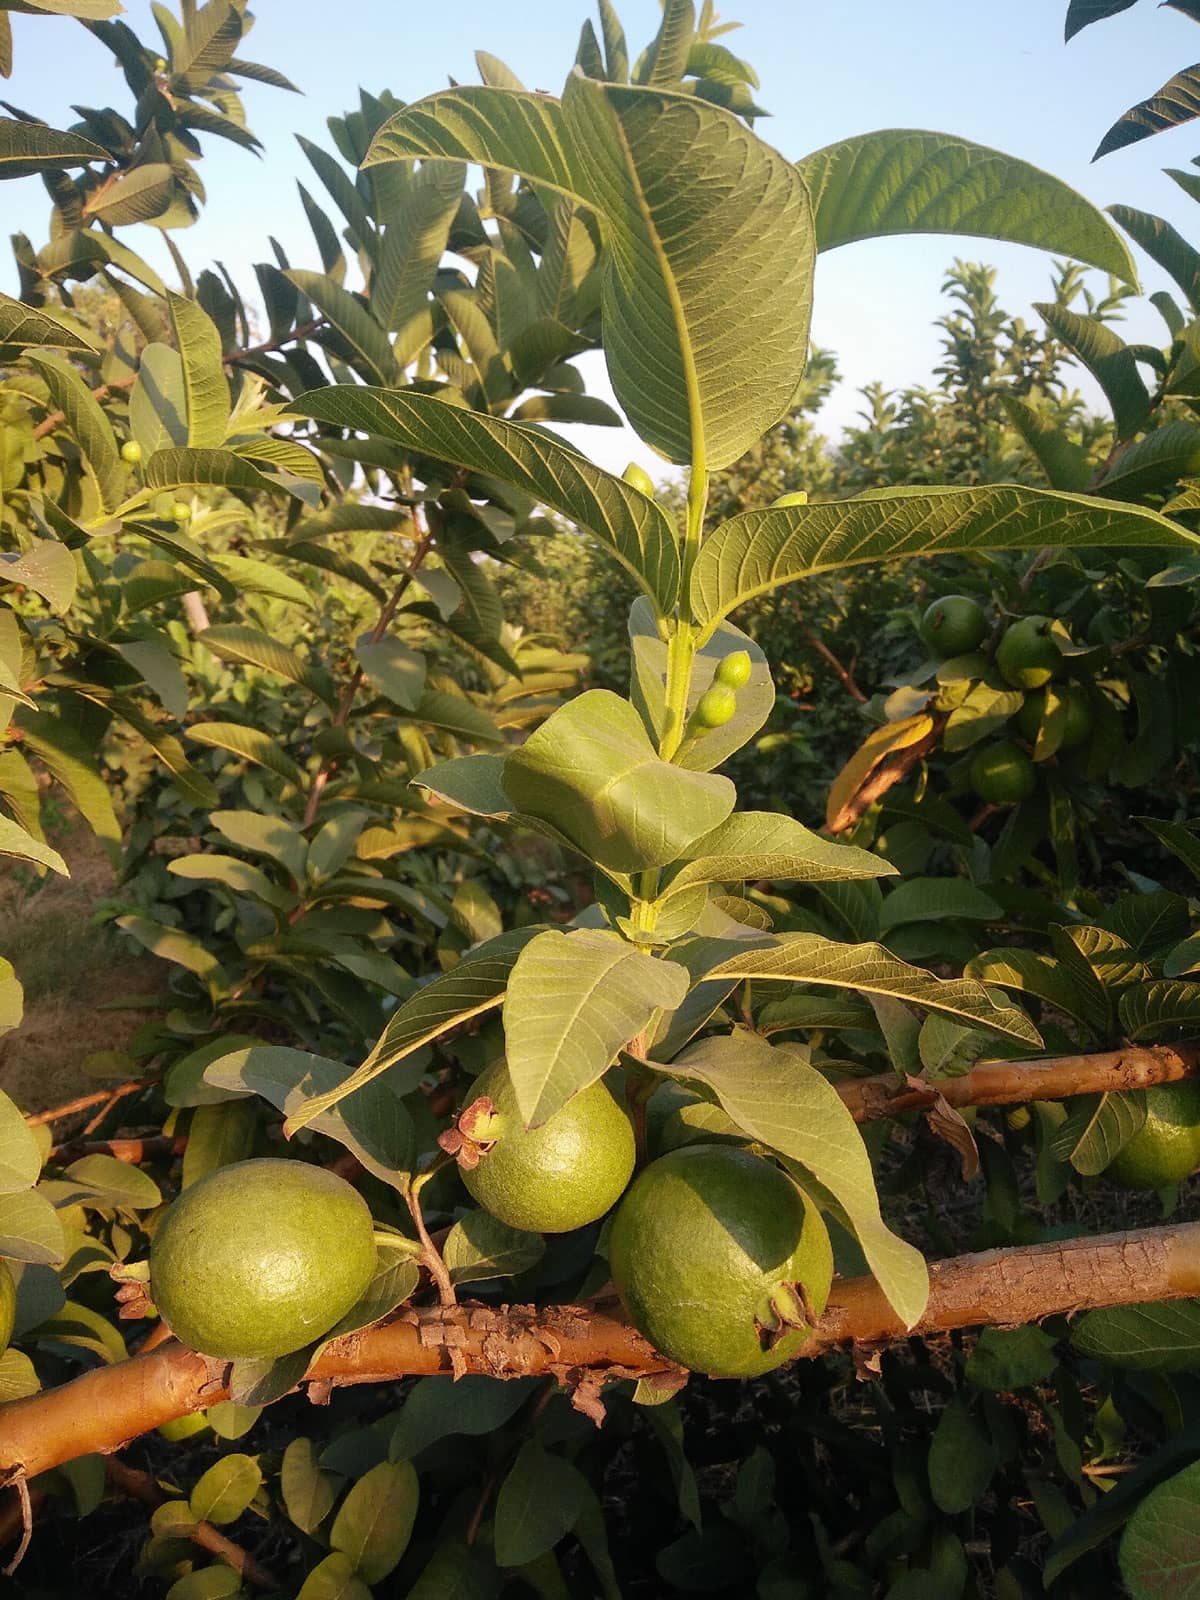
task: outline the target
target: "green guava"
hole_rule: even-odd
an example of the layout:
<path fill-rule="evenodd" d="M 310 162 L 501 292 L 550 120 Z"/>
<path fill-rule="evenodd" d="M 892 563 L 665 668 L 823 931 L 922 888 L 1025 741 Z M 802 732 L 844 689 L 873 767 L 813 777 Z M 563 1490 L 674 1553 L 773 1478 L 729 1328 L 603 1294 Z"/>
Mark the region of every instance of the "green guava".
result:
<path fill-rule="evenodd" d="M 1065 724 L 1059 747 L 1063 749 L 1075 748 L 1087 741 L 1092 730 L 1093 715 L 1086 691 L 1079 684 L 1069 684 L 1062 690 L 1065 701 Z M 1017 715 L 1016 722 L 1021 735 L 1031 743 L 1035 743 L 1044 715 L 1046 691 L 1042 688 L 1027 695 Z"/>
<path fill-rule="evenodd" d="M 941 597 L 932 602 L 923 615 L 919 630 L 923 642 L 941 660 L 975 651 L 987 635 L 988 627 L 986 616 L 976 601 L 968 596 L 954 594 Z"/>
<path fill-rule="evenodd" d="M 1200 1168 L 1200 1080 L 1187 1079 L 1155 1086 L 1143 1092 L 1147 1111 L 1146 1121 L 1105 1170 L 1108 1177 L 1121 1187 L 1136 1190 L 1157 1190 L 1182 1181 Z"/>
<path fill-rule="evenodd" d="M 1030 615 L 1013 622 L 1003 634 L 996 652 L 996 663 L 1002 677 L 1013 687 L 1029 690 L 1042 687 L 1061 670 L 1063 659 L 1051 633 L 1052 621 L 1046 616 Z"/>
<path fill-rule="evenodd" d="M 1010 740 L 982 746 L 973 757 L 969 769 L 970 784 L 979 798 L 993 805 L 1013 804 L 1029 798 L 1036 788 L 1036 773 L 1029 756 Z"/>

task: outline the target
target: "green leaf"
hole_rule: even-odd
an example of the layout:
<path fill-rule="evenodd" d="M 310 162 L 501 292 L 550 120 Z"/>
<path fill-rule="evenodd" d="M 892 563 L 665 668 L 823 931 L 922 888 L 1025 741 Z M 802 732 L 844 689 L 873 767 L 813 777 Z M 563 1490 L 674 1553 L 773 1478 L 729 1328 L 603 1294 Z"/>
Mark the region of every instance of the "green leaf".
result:
<path fill-rule="evenodd" d="M 565 933 L 554 929 L 540 933 L 521 951 L 509 977 L 503 1015 L 509 1070 L 521 1116 L 527 1127 L 540 1126 L 575 1094 L 600 1078 L 628 1041 L 648 1027 L 657 1010 L 673 1010 L 681 1004 L 688 987 L 687 973 L 679 964 L 655 959 L 608 930 L 578 929 Z"/>
<path fill-rule="evenodd" d="M 401 376 L 386 333 L 360 300 L 324 274 L 291 269 L 285 275 L 313 304 L 352 347 L 360 369 L 369 382 L 387 384 Z"/>
<path fill-rule="evenodd" d="M 386 1082 L 369 1082 L 374 1073 L 358 1082 L 343 1063 L 283 1046 L 257 1046 L 233 1051 L 210 1062 L 204 1069 L 204 1081 L 221 1088 L 259 1095 L 290 1119 L 299 1118 L 294 1126 L 309 1126 L 348 1148 L 371 1173 L 393 1187 L 403 1187 L 416 1154 L 415 1135 L 411 1118 L 395 1086 Z"/>
<path fill-rule="evenodd" d="M 218 1525 L 235 1521 L 250 1504 L 262 1483 L 262 1472 L 255 1460 L 243 1454 L 234 1453 L 223 1457 L 203 1473 L 191 1492 L 189 1503 L 191 1512 L 196 1521 L 206 1521 Z"/>
<path fill-rule="evenodd" d="M 672 1072 L 710 1088 L 727 1114 L 751 1137 L 797 1162 L 831 1193 L 845 1211 L 881 1289 L 908 1328 L 923 1314 L 928 1294 L 928 1274 L 921 1254 L 891 1232 L 882 1221 L 870 1159 L 856 1124 L 835 1088 L 808 1063 L 806 1052 L 794 1046 L 776 1046 L 744 1030 L 735 1035 L 711 1037 L 691 1047 L 675 1062 Z"/>
<path fill-rule="evenodd" d="M 939 233 L 989 238 L 1024 244 L 1075 258 L 1135 285 L 1137 275 L 1129 251 L 1096 207 L 1061 181 L 1024 162 L 954 136 L 934 132 L 888 129 L 856 136 L 812 153 L 797 164 L 812 197 L 819 250 L 826 250 L 861 239 L 907 233 Z"/>
<path fill-rule="evenodd" d="M 0 1357 L 0 1404 L 38 1393 L 41 1386 L 35 1368 L 28 1357 L 16 1349 L 10 1347 Z"/>
<path fill-rule="evenodd" d="M 894 889 L 885 897 L 879 919 L 878 932 L 881 938 L 903 924 L 949 920 L 960 918 L 988 922 L 1004 920 L 1004 911 L 998 903 L 965 879 L 916 877 L 908 880 Z"/>
<path fill-rule="evenodd" d="M 332 1340 L 342 1338 L 374 1324 L 411 1298 L 419 1286 L 421 1274 L 414 1255 L 420 1249 L 414 1241 L 401 1236 L 376 1234 L 376 1267 L 366 1289 L 346 1314 L 322 1336 L 322 1346 Z"/>
<path fill-rule="evenodd" d="M 416 158 L 466 160 L 517 171 L 535 184 L 569 194 L 598 212 L 608 249 L 602 296 L 606 357 L 617 400 L 639 434 L 670 460 L 721 469 L 741 456 L 791 406 L 806 360 L 815 250 L 807 191 L 797 172 L 731 114 L 690 96 L 597 83 L 574 71 L 561 101 L 507 89 L 454 89 L 420 101 L 389 119 L 374 138 L 365 163 Z M 733 237 L 740 248 L 720 248 Z"/>
<path fill-rule="evenodd" d="M 65 861 L 59 853 L 29 833 L 21 826 L 7 817 L 0 815 L 0 857 L 9 856 L 49 868 L 68 878 L 70 873 Z"/>
<path fill-rule="evenodd" d="M 94 348 L 83 331 L 76 331 L 46 312 L 24 304 L 4 294 L 0 294 L 0 345 L 9 345 L 19 348 L 39 345 L 57 347 L 80 353 L 91 353 Z"/>
<path fill-rule="evenodd" d="M 497 1495 L 495 1518 L 495 1556 L 501 1567 L 521 1567 L 548 1551 L 574 1526 L 590 1488 L 578 1469 L 560 1455 L 548 1453 L 537 1438 L 526 1439 Z"/>
<path fill-rule="evenodd" d="M 670 611 L 678 597 L 679 552 L 674 531 L 660 506 L 621 480 L 590 464 L 564 444 L 531 427 L 477 414 L 432 397 L 378 389 L 341 387 L 307 391 L 293 409 L 322 421 L 394 440 L 410 448 L 511 483 L 586 529 L 608 546 L 664 614 Z"/>
<path fill-rule="evenodd" d="M 1163 85 L 1158 92 L 1130 108 L 1109 130 L 1094 153 L 1094 160 L 1158 133 L 1182 125 L 1200 115 L 1200 66 L 1192 66 L 1176 74 Z"/>
<path fill-rule="evenodd" d="M 535 1266 L 545 1252 L 545 1241 L 542 1235 L 512 1228 L 484 1210 L 470 1211 L 453 1225 L 442 1247 L 443 1258 L 454 1284 L 469 1284 L 516 1275 Z"/>
<path fill-rule="evenodd" d="M 79 1159 L 65 1168 L 66 1177 L 76 1184 L 85 1186 L 109 1207 L 137 1210 L 153 1210 L 162 1204 L 162 1194 L 153 1179 L 138 1168 L 109 1155 L 97 1153 Z"/>
<path fill-rule="evenodd" d="M 263 766 L 297 788 L 303 788 L 305 779 L 302 771 L 274 740 L 260 730 L 233 723 L 203 722 L 190 725 L 186 730 L 189 738 L 202 745 L 225 750 L 236 756 Z"/>
<path fill-rule="evenodd" d="M 421 695 L 411 721 L 450 733 L 470 743 L 501 744 L 505 742 L 499 728 L 489 715 L 460 694 L 426 689 Z"/>
<path fill-rule="evenodd" d="M 1108 209 L 1114 219 L 1156 263 L 1166 271 L 1180 288 L 1194 311 L 1200 310 L 1200 252 L 1187 242 L 1180 233 L 1162 218 L 1122 205 L 1114 205 Z"/>
<path fill-rule="evenodd" d="M 229 450 L 216 448 L 160 448 L 146 461 L 145 482 L 150 489 L 166 489 L 189 486 L 214 486 L 253 492 L 278 494 L 283 486 L 280 482 L 264 474 L 248 459 Z"/>
<path fill-rule="evenodd" d="M 1009 988 L 1042 1000 L 1083 1024 L 1091 1033 L 1092 1027 L 1088 1007 L 1069 974 L 1050 957 L 1016 946 L 1006 946 L 985 951 L 972 958 L 964 969 L 964 976 L 989 984 Z"/>
<path fill-rule="evenodd" d="M 424 655 L 410 649 L 394 636 L 387 634 L 377 640 L 364 633 L 355 643 L 354 654 L 369 682 L 403 712 L 417 712 L 425 688 L 426 662 Z"/>
<path fill-rule="evenodd" d="M 1146 817 L 1138 817 L 1139 821 L 1173 854 L 1180 860 L 1200 883 L 1200 837 L 1184 824 Z"/>
<path fill-rule="evenodd" d="M 181 1188 L 185 1189 L 219 1168 L 245 1160 L 252 1155 L 259 1128 L 258 1112 L 251 1101 L 229 1100 L 214 1104 L 196 1106 L 188 1124 L 187 1143 L 184 1153 Z"/>
<path fill-rule="evenodd" d="M 1193 1464 L 1153 1489 L 1132 1514 L 1122 1536 L 1119 1553 L 1121 1574 L 1133 1600 L 1200 1600 L 1200 1463 Z"/>
<path fill-rule="evenodd" d="M 336 1550 L 322 1559 L 308 1574 L 298 1594 L 298 1600 L 372 1600 L 372 1591 L 355 1576 L 354 1566 L 349 1557 Z"/>
<path fill-rule="evenodd" d="M 146 949 L 160 958 L 182 966 L 202 980 L 214 997 L 228 992 L 228 978 L 216 957 L 196 938 L 182 930 L 166 926 L 139 915 L 130 914 L 117 918 L 117 925 Z"/>
<path fill-rule="evenodd" d="M 420 1493 L 417 1473 L 407 1461 L 380 1463 L 358 1480 L 342 1503 L 330 1532 L 331 1545 L 350 1557 L 359 1576 L 368 1584 L 380 1583 L 397 1565 L 409 1543 L 418 1507 Z"/>
<path fill-rule="evenodd" d="M 97 220 L 109 228 L 149 221 L 162 215 L 171 205 L 176 193 L 174 169 L 168 163 L 148 163 L 115 175 L 113 181 L 96 190 L 85 203 L 83 210 L 85 218 Z"/>
<path fill-rule="evenodd" d="M 389 1455 L 391 1460 L 408 1460 L 445 1437 L 463 1435 L 475 1437 L 496 1434 L 540 1387 L 536 1378 L 496 1379 L 481 1375 L 468 1375 L 449 1386 L 438 1377 L 420 1378 L 404 1399 L 390 1443 Z"/>
<path fill-rule="evenodd" d="M 467 172 L 461 164 L 437 162 L 424 166 L 415 174 L 398 217 L 388 223 L 383 236 L 378 267 L 370 282 L 370 308 L 380 327 L 396 335 L 391 358 L 396 368 L 405 369 L 433 338 L 431 291 L 461 200 Z"/>
<path fill-rule="evenodd" d="M 66 1240 L 58 1213 L 44 1195 L 32 1188 L 14 1193 L 0 1194 L 0 1257 L 41 1265 L 54 1265 L 64 1260 Z"/>
<path fill-rule="evenodd" d="M 0 179 L 17 178 L 44 171 L 53 171 L 97 161 L 107 164 L 113 159 L 108 151 L 76 133 L 61 132 L 36 122 L 0 118 Z"/>
<path fill-rule="evenodd" d="M 110 789 L 94 767 L 94 752 L 65 719 L 45 712 L 20 711 L 14 720 L 26 749 L 37 758 L 63 787 L 96 835 L 117 851 L 120 845 L 121 830 L 113 808 Z"/>
<path fill-rule="evenodd" d="M 188 691 L 186 681 L 175 655 L 163 638 L 147 638 L 112 642 L 113 649 L 135 669 L 165 709 L 175 720 L 180 721 L 185 717 L 188 709 Z"/>
<path fill-rule="evenodd" d="M 197 640 L 223 660 L 242 662 L 260 667 L 316 691 L 308 665 L 292 650 L 261 630 L 241 624 L 211 626 L 196 635 Z"/>
<path fill-rule="evenodd" d="M 264 855 L 282 865 L 296 884 L 304 881 L 308 843 L 299 830 L 283 818 L 262 815 L 251 811 L 217 810 L 210 814 L 210 822 L 230 843 L 253 854 Z"/>
<path fill-rule="evenodd" d="M 314 1443 L 310 1438 L 300 1435 L 292 1438 L 284 1450 L 280 1473 L 280 1487 L 288 1517 L 303 1533 L 314 1533 L 332 1508 L 337 1496 L 339 1481 L 336 1475 L 320 1468 Z"/>
<path fill-rule="evenodd" d="M 1081 496 L 1010 485 L 934 490 L 919 488 L 870 492 L 846 501 L 745 512 L 724 523 L 705 542 L 692 573 L 691 592 L 694 615 L 708 630 L 746 600 L 797 579 L 874 561 L 990 550 L 1038 550 L 1049 546 L 1195 549 L 1200 542 L 1166 518 L 1143 508 L 1112 506 Z"/>
<path fill-rule="evenodd" d="M 1035 303 L 1035 307 L 1054 335 L 1094 375 L 1112 409 L 1119 440 L 1128 439 L 1146 424 L 1151 412 L 1151 399 L 1131 348 L 1099 318 L 1081 315 L 1055 303 Z"/>
<path fill-rule="evenodd" d="M 607 690 L 589 690 L 560 708 L 505 763 L 501 783 L 518 811 L 551 824 L 590 860 L 610 871 L 630 873 L 676 861 L 698 840 L 730 816 L 736 796 L 732 783 L 720 776 L 687 772 L 661 759 L 648 740 L 640 717 L 629 703 Z"/>
<path fill-rule="evenodd" d="M 846 945 L 812 933 L 782 933 L 752 950 L 733 955 L 710 970 L 709 977 L 784 979 L 891 996 L 1021 1042 L 1037 1049 L 1042 1040 L 1031 1022 L 1014 1008 L 997 1006 L 980 984 L 968 979 L 942 979 L 891 956 L 881 945 L 870 943 Z"/>
<path fill-rule="evenodd" d="M 147 462 L 159 452 L 186 446 L 188 439 L 187 403 L 182 359 L 177 351 L 163 343 L 151 343 L 144 349 L 130 398 L 129 418 L 132 437 L 141 447 Z"/>
<path fill-rule="evenodd" d="M 101 506 L 109 510 L 119 504 L 124 494 L 126 475 L 111 423 L 85 381 L 65 358 L 42 351 L 28 351 L 27 356 L 47 385 L 53 405 L 62 411 L 95 483 Z"/>
<path fill-rule="evenodd" d="M 1084 1176 L 1093 1176 L 1103 1171 L 1146 1122 L 1145 1098 L 1139 1093 L 1114 1091 L 1076 1101 L 1067 1117 L 1050 1141 L 1050 1148 L 1058 1159 L 1068 1161 Z"/>
<path fill-rule="evenodd" d="M 930 1442 L 927 1465 L 931 1495 L 938 1509 L 950 1515 L 956 1515 L 969 1510 L 985 1495 L 997 1465 L 995 1450 L 989 1433 L 962 1397 L 955 1397 L 943 1409 Z"/>
<path fill-rule="evenodd" d="M 168 1591 L 165 1600 L 237 1600 L 243 1593 L 240 1575 L 230 1568 L 218 1564 L 213 1566 L 195 1569 L 176 1580 Z"/>
<path fill-rule="evenodd" d="M 739 812 L 693 843 L 683 864 L 667 870 L 660 892 L 675 892 L 689 885 L 763 879 L 814 882 L 870 879 L 895 875 L 896 869 L 888 862 L 865 850 L 821 838 L 788 816 L 768 812 Z"/>
<path fill-rule="evenodd" d="M 67 547 L 53 540 L 36 540 L 27 551 L 18 555 L 0 555 L 0 582 L 23 585 L 43 597 L 53 612 L 60 615 L 69 608 L 75 597 L 77 578 L 76 560 Z"/>
<path fill-rule="evenodd" d="M 695 11 L 691 0 L 664 0 L 662 23 L 639 68 L 637 78 L 638 83 L 674 85 L 682 78 L 687 70 L 695 32 Z"/>
<path fill-rule="evenodd" d="M 1005 1392 L 1042 1383 L 1050 1378 L 1058 1364 L 1055 1339 L 1034 1323 L 1013 1329 L 987 1328 L 981 1334 L 966 1363 L 965 1374 L 969 1382 L 977 1387 L 997 1392 Z"/>
<path fill-rule="evenodd" d="M 196 301 L 168 292 L 167 299 L 177 346 L 182 362 L 187 414 L 187 446 L 197 450 L 217 448 L 223 443 L 229 414 L 229 392 L 223 369 L 221 335 L 214 322 Z"/>
<path fill-rule="evenodd" d="M 1090 1311 L 1072 1323 L 1071 1342 L 1078 1351 L 1124 1369 L 1155 1372 L 1195 1371 L 1200 1365 L 1200 1300 L 1186 1300 L 1160 1303 L 1139 1303 Z"/>
<path fill-rule="evenodd" d="M 0 1091 L 0 1193 L 11 1193 L 29 1189 L 36 1184 L 42 1165 L 42 1155 L 37 1141 L 19 1109 L 7 1095 Z M 12 970 L 6 961 L 5 966 Z"/>
<path fill-rule="evenodd" d="M 1096 22 L 1118 14 L 1130 8 L 1137 0 L 1070 0 L 1065 27 L 1065 39 L 1067 43 L 1082 29 Z"/>
<path fill-rule="evenodd" d="M 1134 1042 L 1151 1041 L 1175 1028 L 1185 1028 L 1194 1032 L 1200 1021 L 1200 982 L 1160 979 L 1138 984 L 1123 993 L 1117 1008 L 1122 1031 Z"/>
<path fill-rule="evenodd" d="M 0 1036 L 18 1026 L 22 1020 L 24 995 L 23 986 L 17 978 L 12 964 L 4 958 L 0 957 Z"/>
<path fill-rule="evenodd" d="M 450 1027 L 496 1008 L 502 1003 L 512 969 L 522 948 L 540 932 L 536 927 L 508 931 L 466 953 L 454 968 L 433 980 L 397 1008 L 384 1031 L 365 1061 L 334 1090 L 310 1096 L 290 1115 L 286 1126 L 289 1136 L 350 1095 Z"/>
<path fill-rule="evenodd" d="M 1200 430 L 1186 422 L 1178 421 L 1161 426 L 1143 438 L 1135 440 L 1118 455 L 1114 464 L 1099 482 L 1097 492 L 1105 497 L 1135 502 L 1148 494 L 1162 491 L 1181 478 L 1200 471 Z"/>
<path fill-rule="evenodd" d="M 1061 424 L 1017 396 L 1005 394 L 1000 397 L 1011 423 L 1038 461 L 1053 489 L 1072 492 L 1083 492 L 1091 478 L 1092 466 L 1085 448 L 1070 438 Z"/>

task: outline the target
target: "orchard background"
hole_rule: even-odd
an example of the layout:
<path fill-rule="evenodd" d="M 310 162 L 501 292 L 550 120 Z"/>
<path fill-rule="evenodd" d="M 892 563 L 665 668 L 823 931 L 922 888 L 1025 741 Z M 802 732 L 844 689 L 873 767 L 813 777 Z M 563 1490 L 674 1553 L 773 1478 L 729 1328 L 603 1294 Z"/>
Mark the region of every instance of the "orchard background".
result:
<path fill-rule="evenodd" d="M 250 282 L 188 257 L 186 226 L 209 204 L 201 157 L 216 139 L 259 152 L 241 98 L 293 87 L 252 49 L 242 0 L 154 6 L 159 37 L 139 39 L 112 0 L 0 2 L 0 65 L 84 27 L 114 58 L 119 106 L 77 105 L 69 128 L 4 102 L 0 176 L 45 184 L 49 226 L 13 239 L 20 294 L 0 297 L 0 1525 L 10 1590 L 34 1596 L 569 1596 L 887 1597 L 1200 1596 L 1200 977 L 1200 657 L 1200 253 L 1178 229 L 1128 203 L 1103 212 L 1048 173 L 945 132 L 875 131 L 810 152 L 772 148 L 756 72 L 710 1 L 667 0 L 654 38 L 629 41 L 609 0 L 584 24 L 559 97 L 481 51 L 479 78 L 409 105 L 367 93 L 306 150 L 311 244 L 299 260 L 268 239 Z M 838 361 L 809 342 L 816 256 L 908 232 L 1010 242 L 1044 253 L 1047 298 L 1022 317 L 1003 309 L 988 265 L 954 258 L 931 385 L 864 391 L 861 424 L 830 445 L 814 423 Z M 1200 69 L 1187 69 L 1102 136 L 1100 155 L 1193 119 Z M 570 443 L 570 426 L 629 423 L 663 468 L 616 476 Z M 1067 39 L 1135 0 L 1070 0 Z M 578 358 L 602 351 L 616 407 L 586 389 Z M 168 276 L 138 251 L 146 225 L 160 231 Z M 1145 257 L 1174 285 L 1138 304 Z"/>

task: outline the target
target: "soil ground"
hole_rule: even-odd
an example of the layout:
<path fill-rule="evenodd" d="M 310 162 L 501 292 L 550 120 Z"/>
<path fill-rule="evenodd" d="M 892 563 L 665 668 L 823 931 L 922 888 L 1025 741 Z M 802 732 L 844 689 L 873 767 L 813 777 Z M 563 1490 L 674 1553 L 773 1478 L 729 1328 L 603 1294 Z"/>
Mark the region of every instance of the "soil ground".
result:
<path fill-rule="evenodd" d="M 0 1039 L 0 1086 L 27 1114 L 42 1110 L 101 1087 L 110 1074 L 89 1071 L 86 1062 L 98 1052 L 122 1051 L 147 1014 L 141 1009 L 103 1009 L 126 1000 L 153 995 L 165 989 L 166 967 L 151 957 L 138 958 L 115 928 L 93 924 L 94 908 L 114 886 L 113 869 L 103 848 L 85 825 L 68 818 L 50 839 L 69 864 L 70 880 L 51 872 L 40 878 L 9 858 L 0 860 L 0 954 L 12 963 L 25 991 L 25 1012 L 20 1026 Z"/>

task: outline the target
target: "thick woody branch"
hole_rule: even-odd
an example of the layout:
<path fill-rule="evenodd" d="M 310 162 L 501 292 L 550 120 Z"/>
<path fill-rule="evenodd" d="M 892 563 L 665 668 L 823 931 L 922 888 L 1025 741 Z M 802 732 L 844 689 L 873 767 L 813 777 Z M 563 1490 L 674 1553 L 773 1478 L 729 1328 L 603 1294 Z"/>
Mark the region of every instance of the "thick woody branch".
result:
<path fill-rule="evenodd" d="M 857 1122 L 877 1120 L 906 1112 L 932 1108 L 939 1099 L 953 1107 L 1017 1104 L 1111 1091 L 1139 1090 L 1200 1074 L 1200 1045 L 1129 1047 L 1109 1052 L 1017 1062 L 983 1061 L 962 1076 L 928 1081 L 889 1074 L 838 1083 L 838 1091 Z"/>
<path fill-rule="evenodd" d="M 830 1303 L 804 1353 L 812 1357 L 843 1344 L 883 1344 L 909 1333 L 934 1334 L 977 1325 L 1012 1325 L 1099 1307 L 1200 1296 L 1200 1222 L 1022 1248 L 988 1251 L 934 1264 L 928 1310 L 914 1330 L 905 1330 L 872 1278 L 836 1282 Z M 376 1326 L 330 1344 L 305 1377 L 320 1397 L 332 1387 L 451 1372 L 453 1351 L 467 1371 L 502 1378 L 548 1373 L 576 1390 L 586 1409 L 594 1410 L 596 1390 L 607 1378 L 659 1377 L 670 1384 L 680 1373 L 619 1316 L 580 1307 L 494 1309 L 471 1305 L 405 1309 Z M 228 1369 L 168 1340 L 146 1355 L 86 1373 L 69 1384 L 0 1407 L 0 1484 L 24 1472 L 30 1479 L 80 1454 L 113 1451 L 156 1426 L 229 1398 Z"/>

